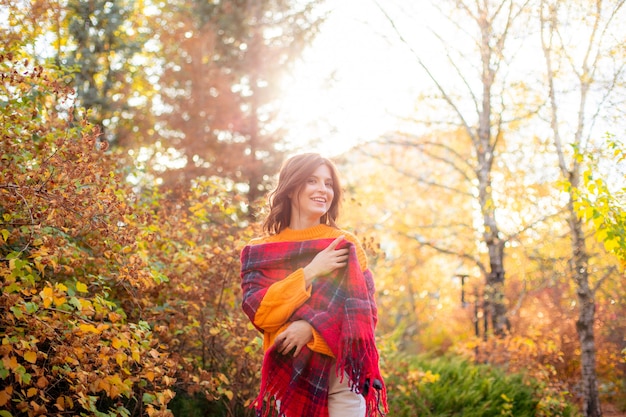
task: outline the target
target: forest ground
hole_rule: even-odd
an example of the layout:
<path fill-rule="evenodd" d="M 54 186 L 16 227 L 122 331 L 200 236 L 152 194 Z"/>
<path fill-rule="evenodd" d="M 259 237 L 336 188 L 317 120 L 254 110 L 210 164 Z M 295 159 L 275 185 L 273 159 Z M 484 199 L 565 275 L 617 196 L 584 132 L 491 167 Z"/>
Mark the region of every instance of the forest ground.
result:
<path fill-rule="evenodd" d="M 626 417 L 626 412 L 623 412 L 619 411 L 616 407 L 611 404 L 605 403 L 602 404 L 603 416 L 606 417 Z"/>

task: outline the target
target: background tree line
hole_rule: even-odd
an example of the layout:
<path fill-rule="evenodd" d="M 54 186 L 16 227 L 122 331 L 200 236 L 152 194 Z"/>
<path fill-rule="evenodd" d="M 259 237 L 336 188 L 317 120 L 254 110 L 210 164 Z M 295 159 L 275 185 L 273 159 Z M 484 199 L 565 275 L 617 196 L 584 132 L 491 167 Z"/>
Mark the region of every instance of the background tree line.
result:
<path fill-rule="evenodd" d="M 2 12 L 9 22 L 2 27 L 2 168 L 0 175 L 2 310 L 2 347 L 0 404 L 11 416 L 85 412 L 89 415 L 168 415 L 197 401 L 208 415 L 244 415 L 256 389 L 261 344 L 239 309 L 238 251 L 255 232 L 254 217 L 279 165 L 289 149 L 280 122 L 280 82 L 324 22 L 323 2 L 263 1 L 181 1 L 162 3 L 123 1 L 38 1 L 27 4 L 2 0 Z M 624 2 L 552 2 L 538 1 L 436 2 L 451 28 L 437 33 L 450 73 L 440 74 L 433 70 L 437 57 L 424 57 L 403 25 L 420 21 L 406 3 L 399 15 L 393 4 L 378 5 L 391 35 L 398 38 L 433 83 L 418 101 L 416 114 L 379 140 L 337 158 L 346 177 L 345 225 L 363 238 L 376 272 L 382 316 L 378 333 L 389 364 L 386 373 L 398 396 L 391 410 L 409 416 L 416 404 L 438 377 L 422 370 L 405 371 L 391 360 L 418 353 L 453 354 L 515 372 L 525 370 L 540 384 L 533 395 L 536 415 L 567 415 L 568 401 L 578 402 L 583 415 L 601 416 L 601 400 L 626 408 L 624 285 L 625 236 L 623 114 L 624 31 L 618 24 Z M 511 411 L 520 398 L 497 405 L 499 412 Z M 527 66 L 529 43 L 541 53 Z"/>

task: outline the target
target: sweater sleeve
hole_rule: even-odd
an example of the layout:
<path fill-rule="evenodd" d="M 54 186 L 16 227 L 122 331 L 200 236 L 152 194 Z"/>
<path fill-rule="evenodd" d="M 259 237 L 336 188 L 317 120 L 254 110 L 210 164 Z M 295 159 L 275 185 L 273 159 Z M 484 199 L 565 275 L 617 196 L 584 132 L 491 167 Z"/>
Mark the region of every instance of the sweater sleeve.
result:
<path fill-rule="evenodd" d="M 259 328 L 271 333 L 277 332 L 282 326 L 288 322 L 294 311 L 310 298 L 311 294 L 311 288 L 306 288 L 303 269 L 300 268 L 282 280 L 271 285 L 264 296 L 256 312 L 254 319 L 254 324 Z"/>
<path fill-rule="evenodd" d="M 323 338 L 320 333 L 313 329 L 313 339 L 306 346 L 313 351 L 329 356 L 334 357 L 334 355 L 326 342 Z"/>

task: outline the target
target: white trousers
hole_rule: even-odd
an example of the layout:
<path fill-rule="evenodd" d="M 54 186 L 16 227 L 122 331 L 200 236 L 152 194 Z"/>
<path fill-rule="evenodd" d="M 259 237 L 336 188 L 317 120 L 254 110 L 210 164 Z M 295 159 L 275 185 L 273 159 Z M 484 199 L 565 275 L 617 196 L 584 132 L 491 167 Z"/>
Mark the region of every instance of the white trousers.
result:
<path fill-rule="evenodd" d="M 364 417 L 366 410 L 365 400 L 362 395 L 351 392 L 348 383 L 348 377 L 344 376 L 342 383 L 341 378 L 336 376 L 334 363 L 330 372 L 328 405 L 329 413 L 329 417 Z"/>

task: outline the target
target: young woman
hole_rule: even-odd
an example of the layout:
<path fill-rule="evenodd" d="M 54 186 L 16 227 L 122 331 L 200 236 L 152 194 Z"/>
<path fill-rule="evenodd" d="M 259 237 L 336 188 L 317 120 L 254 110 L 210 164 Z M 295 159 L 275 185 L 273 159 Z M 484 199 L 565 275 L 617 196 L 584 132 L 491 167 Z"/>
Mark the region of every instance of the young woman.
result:
<path fill-rule="evenodd" d="M 317 154 L 308 153 L 295 156 L 286 161 L 279 174 L 278 185 L 269 197 L 269 212 L 263 224 L 265 236 L 252 240 L 243 250 L 241 256 L 241 271 L 243 295 L 243 309 L 257 329 L 263 333 L 265 351 L 260 393 L 253 405 L 260 416 L 303 417 L 363 417 L 387 412 L 386 392 L 378 366 L 378 352 L 375 345 L 374 332 L 377 316 L 372 275 L 368 268 L 366 254 L 355 236 L 337 227 L 341 190 L 336 169 L 331 161 Z"/>

